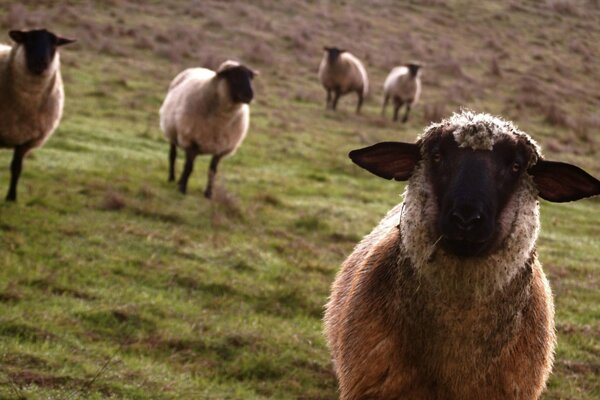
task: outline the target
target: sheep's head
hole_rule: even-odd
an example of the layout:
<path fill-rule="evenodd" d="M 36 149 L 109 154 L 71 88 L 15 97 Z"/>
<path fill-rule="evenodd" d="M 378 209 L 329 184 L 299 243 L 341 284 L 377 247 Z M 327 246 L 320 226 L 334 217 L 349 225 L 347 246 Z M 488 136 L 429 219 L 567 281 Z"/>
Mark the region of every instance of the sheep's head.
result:
<path fill-rule="evenodd" d="M 217 69 L 217 77 L 226 81 L 229 89 L 229 95 L 233 103 L 249 103 L 253 100 L 254 94 L 252 85 L 252 81 L 257 74 L 259 73 L 239 63 L 232 61 L 226 61 Z"/>
<path fill-rule="evenodd" d="M 9 35 L 14 42 L 23 46 L 25 51 L 25 59 L 27 68 L 32 75 L 41 75 L 48 69 L 55 57 L 57 47 L 75 42 L 73 40 L 60 37 L 44 29 L 39 30 L 22 31 L 14 30 L 10 31 Z"/>
<path fill-rule="evenodd" d="M 329 64 L 335 63 L 336 61 L 342 53 L 346 52 L 346 50 L 337 48 L 335 47 L 324 47 L 326 54 L 327 59 Z"/>
<path fill-rule="evenodd" d="M 566 202 L 600 194 L 600 181 L 574 165 L 544 160 L 537 145 L 530 137 L 516 128 L 510 123 L 486 114 L 476 114 L 467 111 L 430 126 L 415 144 L 392 142 L 386 142 L 351 152 L 350 157 L 355 163 L 376 175 L 387 179 L 406 180 L 410 178 L 405 205 L 412 214 L 410 224 L 423 226 L 423 228 L 407 228 L 407 233 L 421 236 L 420 241 L 439 242 L 446 253 L 459 258 L 484 257 L 497 252 L 500 247 L 506 247 L 507 240 L 520 240 L 526 252 L 531 251 L 537 237 L 538 216 L 536 196 L 555 202 Z"/>
<path fill-rule="evenodd" d="M 411 63 L 407 63 L 406 66 L 409 70 L 410 74 L 414 77 L 417 76 L 418 73 L 422 66 L 420 63 L 416 62 L 409 62 Z"/>

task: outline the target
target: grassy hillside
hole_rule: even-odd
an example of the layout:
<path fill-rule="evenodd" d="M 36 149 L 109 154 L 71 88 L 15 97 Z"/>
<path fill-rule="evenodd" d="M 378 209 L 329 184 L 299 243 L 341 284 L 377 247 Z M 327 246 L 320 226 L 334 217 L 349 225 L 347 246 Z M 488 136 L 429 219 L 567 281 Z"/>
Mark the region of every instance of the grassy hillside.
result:
<path fill-rule="evenodd" d="M 541 143 L 547 157 L 577 163 L 599 177 L 600 135 L 600 9 L 596 2 L 569 0 L 509 2 L 479 1 L 252 1 L 43 1 L 18 3 L 0 0 L 0 34 L 11 28 L 43 26 L 79 41 L 61 51 L 67 103 L 61 125 L 49 142 L 26 159 L 18 204 L 0 203 L 0 398 L 17 399 L 188 399 L 334 399 L 337 387 L 321 331 L 321 311 L 337 268 L 358 240 L 398 201 L 403 185 L 377 179 L 349 163 L 347 151 L 381 140 L 413 140 L 426 124 L 464 106 L 509 117 Z M 542 202 L 542 231 L 538 249 L 555 293 L 559 344 L 555 368 L 544 399 L 597 399 L 600 395 L 600 203 L 597 199 L 559 205 Z M 158 128 L 158 109 L 170 80 L 183 68 L 202 65 L 214 67 L 227 58 L 237 58 L 260 70 L 249 135 L 236 155 L 222 162 L 215 202 L 202 198 L 208 159 L 198 159 L 187 197 L 167 182 L 167 146 Z M 346 47 L 364 60 L 374 89 L 360 116 L 353 115 L 355 98 L 342 98 L 337 113 L 324 110 L 325 94 L 315 79 L 323 45 Z M 413 58 L 425 62 L 423 99 L 407 125 L 394 124 L 379 116 L 382 80 L 393 65 Z M 11 153 L 0 151 L 0 192 L 6 191 Z"/>

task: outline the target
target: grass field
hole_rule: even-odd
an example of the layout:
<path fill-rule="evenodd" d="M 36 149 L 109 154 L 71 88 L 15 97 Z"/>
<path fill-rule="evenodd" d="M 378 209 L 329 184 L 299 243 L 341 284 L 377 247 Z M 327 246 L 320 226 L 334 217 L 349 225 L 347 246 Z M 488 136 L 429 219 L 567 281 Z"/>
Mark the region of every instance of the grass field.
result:
<path fill-rule="evenodd" d="M 595 1 L 380 1 L 137 1 L 133 0 L 12 2 L 0 0 L 0 30 L 41 25 L 79 41 L 61 51 L 67 103 L 61 125 L 49 142 L 26 159 L 17 204 L 0 203 L 0 399 L 334 399 L 337 387 L 322 333 L 322 308 L 338 266 L 355 245 L 399 199 L 403 185 L 378 179 L 350 164 L 347 151 L 382 140 L 413 140 L 427 124 L 463 106 L 508 117 L 540 142 L 547 157 L 575 163 L 600 176 L 600 8 Z M 543 202 L 539 253 L 555 293 L 558 346 L 555 368 L 543 399 L 598 399 L 600 392 L 600 203 L 598 199 L 557 205 Z M 249 135 L 237 154 L 222 163 L 214 202 L 202 198 L 208 159 L 199 159 L 186 197 L 167 181 L 167 146 L 158 128 L 158 111 L 170 79 L 183 68 L 202 65 L 214 67 L 226 58 L 237 58 L 260 70 Z M 325 95 L 315 78 L 323 44 L 348 48 L 364 60 L 374 89 L 360 117 L 353 114 L 355 99 L 343 98 L 336 113 L 324 110 Z M 388 70 L 397 63 L 417 58 L 425 63 L 423 98 L 407 125 L 394 124 L 379 116 L 382 82 Z M 6 191 L 11 151 L 1 151 L 0 191 Z"/>

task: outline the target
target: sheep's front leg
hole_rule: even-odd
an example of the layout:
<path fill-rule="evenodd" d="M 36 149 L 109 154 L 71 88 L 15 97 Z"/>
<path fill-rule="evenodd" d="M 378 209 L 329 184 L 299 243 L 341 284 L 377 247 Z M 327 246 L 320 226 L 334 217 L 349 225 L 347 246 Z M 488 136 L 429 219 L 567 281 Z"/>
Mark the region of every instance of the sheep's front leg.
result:
<path fill-rule="evenodd" d="M 332 109 L 335 110 L 336 110 L 338 101 L 341 94 L 340 95 L 340 90 L 336 89 L 334 92 L 334 96 L 332 104 Z"/>
<path fill-rule="evenodd" d="M 398 119 L 398 115 L 399 111 L 403 104 L 403 103 L 400 99 L 396 98 L 394 100 L 394 110 L 393 121 L 397 121 Z"/>
<path fill-rule="evenodd" d="M 408 119 L 409 114 L 411 107 L 410 103 L 407 103 L 406 106 L 406 110 L 404 116 L 402 120 L 403 123 L 406 123 Z"/>
<path fill-rule="evenodd" d="M 363 95 L 362 90 L 357 92 L 358 96 L 358 101 L 356 110 L 356 114 L 360 114 L 360 112 L 363 102 Z"/>
<path fill-rule="evenodd" d="M 328 109 L 330 108 L 332 98 L 331 91 L 330 89 L 327 89 L 326 107 L 326 109 Z"/>
<path fill-rule="evenodd" d="M 179 191 L 183 194 L 185 194 L 187 190 L 187 186 L 188 180 L 193 170 L 194 163 L 195 159 L 198 154 L 197 148 L 192 147 L 185 150 L 186 152 L 186 157 L 184 169 L 182 173 L 181 177 L 179 181 Z"/>
<path fill-rule="evenodd" d="M 175 163 L 177 155 L 177 149 L 175 144 L 171 143 L 170 147 L 169 158 L 169 176 L 168 181 L 171 182 L 175 181 Z"/>
<path fill-rule="evenodd" d="M 204 196 L 209 199 L 212 197 L 213 186 L 215 177 L 217 172 L 217 168 L 220 160 L 224 155 L 220 154 L 212 157 L 208 173 L 208 180 L 206 189 L 204 193 Z"/>
<path fill-rule="evenodd" d="M 15 202 L 17 198 L 17 187 L 19 179 L 22 169 L 23 159 L 30 147 L 26 145 L 21 145 L 16 147 L 15 147 L 11 164 L 11 176 L 10 185 L 8 193 L 6 197 L 6 201 L 10 201 Z"/>

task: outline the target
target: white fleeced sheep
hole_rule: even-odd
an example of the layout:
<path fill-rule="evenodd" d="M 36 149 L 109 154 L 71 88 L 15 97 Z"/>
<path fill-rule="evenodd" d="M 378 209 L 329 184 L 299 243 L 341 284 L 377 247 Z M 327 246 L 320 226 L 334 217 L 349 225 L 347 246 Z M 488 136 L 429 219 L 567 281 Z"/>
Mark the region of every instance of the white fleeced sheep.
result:
<path fill-rule="evenodd" d="M 407 122 L 411 107 L 418 102 L 421 92 L 421 65 L 416 63 L 410 63 L 405 65 L 396 67 L 391 70 L 384 83 L 384 100 L 382 108 L 382 115 L 384 115 L 388 103 L 391 97 L 394 104 L 394 109 L 393 120 L 397 121 L 400 108 L 406 104 L 406 110 L 402 121 Z"/>
<path fill-rule="evenodd" d="M 245 137 L 249 126 L 250 110 L 249 105 L 254 95 L 251 82 L 256 72 L 235 61 L 226 61 L 215 71 L 203 68 L 192 68 L 179 73 L 171 83 L 165 100 L 160 110 L 160 126 L 170 143 L 169 164 L 169 181 L 175 181 L 175 164 L 177 147 L 184 149 L 186 154 L 185 166 L 179 182 L 179 188 L 182 193 L 186 193 L 188 180 L 193 168 L 194 161 L 197 155 L 206 154 L 212 155 L 205 194 L 207 198 L 211 197 L 218 164 L 221 158 L 234 153 Z"/>
<path fill-rule="evenodd" d="M 0 147 L 15 149 L 11 165 L 11 179 L 8 193 L 6 197 L 7 201 L 17 201 L 17 186 L 22 169 L 23 158 L 31 149 L 42 146 L 59 124 L 62 114 L 64 99 L 64 94 L 60 68 L 60 59 L 57 47 L 73 42 L 72 40 L 59 37 L 48 31 L 44 29 L 28 31 L 10 31 L 9 35 L 14 42 L 15 46 L 0 45 Z"/>
<path fill-rule="evenodd" d="M 415 144 L 386 142 L 351 152 L 349 157 L 360 166 L 385 179 L 409 180 L 402 203 L 391 210 L 376 228 L 358 244 L 337 275 L 325 313 L 325 330 L 339 384 L 341 400 L 368 399 L 527 400 L 538 399 L 552 368 L 555 339 L 553 298 L 535 249 L 539 228 L 538 196 L 550 201 L 563 202 L 600 194 L 600 181 L 573 165 L 544 160 L 535 141 L 508 122 L 486 114 L 463 112 L 428 128 Z"/>
<path fill-rule="evenodd" d="M 321 83 L 327 91 L 326 108 L 336 109 L 340 96 L 353 92 L 357 93 L 358 99 L 356 113 L 359 113 L 364 99 L 368 93 L 369 87 L 368 77 L 365 69 L 361 61 L 352 54 L 347 51 L 336 48 L 324 47 L 325 53 L 319 67 L 318 75 Z"/>

